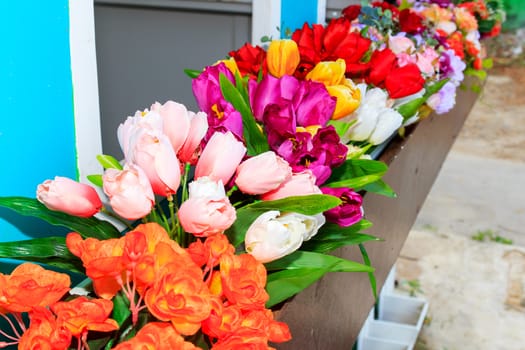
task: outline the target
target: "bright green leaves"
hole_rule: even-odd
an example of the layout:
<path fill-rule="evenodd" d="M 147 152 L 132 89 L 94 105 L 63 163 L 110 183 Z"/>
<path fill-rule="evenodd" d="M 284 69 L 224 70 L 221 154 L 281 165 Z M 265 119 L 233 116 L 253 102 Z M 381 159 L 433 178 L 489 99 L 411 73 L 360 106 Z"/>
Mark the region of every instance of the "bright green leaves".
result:
<path fill-rule="evenodd" d="M 253 156 L 267 151 L 269 148 L 266 138 L 256 121 L 251 110 L 246 88 L 242 80 L 238 76 L 236 83 L 236 87 L 224 74 L 220 74 L 220 83 L 221 91 L 226 101 L 230 102 L 237 111 L 239 111 L 242 117 L 243 125 L 243 135 L 244 137 L 248 155 Z"/>

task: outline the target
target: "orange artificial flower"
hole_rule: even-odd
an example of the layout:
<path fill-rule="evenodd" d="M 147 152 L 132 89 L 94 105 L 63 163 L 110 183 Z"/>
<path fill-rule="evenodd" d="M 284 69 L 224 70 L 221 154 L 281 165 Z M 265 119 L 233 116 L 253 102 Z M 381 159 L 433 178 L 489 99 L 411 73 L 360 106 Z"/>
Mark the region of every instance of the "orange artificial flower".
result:
<path fill-rule="evenodd" d="M 153 350 L 198 350 L 200 348 L 193 345 L 192 343 L 186 342 L 182 336 L 178 334 L 172 324 L 160 322 L 153 322 L 147 324 L 131 339 L 120 344 L 113 348 L 115 350 L 132 350 L 136 349 Z"/>
<path fill-rule="evenodd" d="M 45 307 L 57 302 L 70 288 L 70 277 L 65 274 L 47 270 L 40 266 L 32 263 L 23 263 L 15 268 L 10 275 L 5 275 L 0 273 L 0 313 L 17 312 L 27 312 L 38 306 Z"/>
<path fill-rule="evenodd" d="M 478 23 L 474 15 L 469 12 L 465 9 L 460 7 L 456 7 L 455 9 L 454 7 L 454 12 L 456 23 L 460 29 L 461 29 L 468 32 L 470 31 L 477 30 L 478 28 Z"/>
<path fill-rule="evenodd" d="M 66 240 L 66 244 L 71 253 L 75 255 L 81 259 L 86 270 L 86 275 L 92 279 L 95 293 L 99 296 L 105 299 L 111 299 L 121 289 L 122 277 L 122 273 L 124 269 L 122 258 L 124 242 L 120 239 L 112 239 L 100 240 L 93 238 L 88 238 L 84 240 L 78 233 L 72 232 L 67 235 Z"/>
<path fill-rule="evenodd" d="M 107 332 L 113 331 L 119 329 L 118 323 L 114 320 L 109 318 L 113 308 L 113 301 L 102 299 L 90 299 L 84 296 L 80 296 L 67 302 L 58 302 L 51 307 L 52 311 L 57 315 L 57 321 L 71 332 L 73 336 L 79 337 L 83 335 L 88 331 Z"/>
<path fill-rule="evenodd" d="M 72 336 L 70 331 L 66 328 L 58 324 L 56 318 L 47 308 L 42 307 L 38 307 L 29 313 L 30 321 L 30 326 L 23 334 L 19 340 L 18 349 L 23 350 L 32 350 L 36 349 L 45 350 L 65 350 L 69 348 Z"/>
<path fill-rule="evenodd" d="M 287 325 L 283 322 L 279 322 L 274 320 L 272 311 L 268 309 L 261 309 L 252 311 L 245 315 L 242 324 L 243 327 L 252 329 L 257 330 L 263 331 L 265 335 L 270 342 L 276 342 L 276 343 L 288 341 L 292 338 L 290 331 Z"/>
<path fill-rule="evenodd" d="M 202 240 L 201 239 L 197 239 L 197 240 L 191 243 L 186 250 L 190 256 L 192 260 L 197 266 L 201 267 L 207 263 L 209 257 L 209 253 Z"/>
<path fill-rule="evenodd" d="M 421 13 L 421 15 L 432 22 L 437 23 L 437 22 L 441 22 L 450 21 L 452 18 L 452 13 L 449 9 L 443 8 L 436 4 L 431 4 L 431 5 L 425 8 Z"/>
<path fill-rule="evenodd" d="M 457 31 L 448 37 L 446 41 L 450 48 L 454 50 L 455 55 L 463 59 L 465 58 L 464 51 L 463 41 L 463 37 L 461 33 Z"/>
<path fill-rule="evenodd" d="M 266 280 L 266 270 L 263 264 L 259 262 L 252 256 L 248 254 L 242 254 L 240 255 L 224 255 L 221 257 L 220 266 L 222 285 L 224 295 L 230 303 L 239 305 L 242 309 L 249 310 L 263 308 L 269 297 L 265 290 Z"/>
<path fill-rule="evenodd" d="M 204 243 L 204 247 L 207 249 L 209 256 L 208 260 L 214 262 L 210 265 L 214 266 L 217 265 L 219 260 L 222 255 L 229 254 L 234 254 L 235 248 L 230 243 L 226 235 L 222 234 L 218 234 L 207 237 Z"/>
<path fill-rule="evenodd" d="M 145 303 L 152 314 L 160 320 L 165 321 L 171 321 L 176 330 L 183 335 L 190 335 L 194 334 L 199 330 L 202 321 L 206 319 L 209 315 L 211 310 L 210 302 L 211 294 L 203 280 L 203 273 L 201 269 L 192 262 L 189 264 L 183 261 L 175 260 L 161 267 L 156 276 L 153 286 L 146 291 L 145 296 Z"/>
<path fill-rule="evenodd" d="M 251 330 L 251 329 L 244 328 L 226 338 L 220 340 L 212 346 L 211 350 L 238 350 L 242 349 L 257 350 L 274 350 L 274 348 L 268 346 L 268 339 L 262 336 L 260 332 Z"/>
<path fill-rule="evenodd" d="M 296 42 L 288 39 L 282 39 L 280 40 L 273 40 L 269 45 L 266 58 L 269 73 L 275 77 L 280 78 L 285 75 L 293 75 L 300 62 L 300 53 Z"/>
<path fill-rule="evenodd" d="M 242 310 L 236 305 L 222 306 L 221 304 L 213 303 L 212 310 L 209 318 L 202 323 L 202 331 L 212 339 L 223 339 L 234 333 L 241 325 L 243 320 Z"/>

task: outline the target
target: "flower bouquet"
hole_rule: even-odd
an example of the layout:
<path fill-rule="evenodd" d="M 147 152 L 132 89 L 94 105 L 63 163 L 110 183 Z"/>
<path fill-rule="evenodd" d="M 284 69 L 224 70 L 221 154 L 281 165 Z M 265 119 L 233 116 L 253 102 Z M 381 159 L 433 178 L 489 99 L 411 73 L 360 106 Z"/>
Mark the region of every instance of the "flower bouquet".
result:
<path fill-rule="evenodd" d="M 97 156 L 105 172 L 87 177 L 93 186 L 62 177 L 44 181 L 37 189 L 37 199 L 18 197 L 0 197 L 0 204 L 22 215 L 33 216 L 71 231 L 68 235 L 0 243 L 0 257 L 27 261 L 8 274 L 0 274 L 0 314 L 10 329 L 0 331 L 0 347 L 18 344 L 22 350 L 39 346 L 52 349 L 120 349 L 146 347 L 158 349 L 206 349 L 265 348 L 292 338 L 287 325 L 274 319 L 272 309 L 330 272 L 367 272 L 375 295 L 374 272 L 362 243 L 377 239 L 361 232 L 372 224 L 363 218 L 362 193 L 367 191 L 395 197 L 393 190 L 381 180 L 388 166 L 370 158 L 374 151 L 405 126 L 425 116 L 430 111 L 445 112 L 454 106 L 453 93 L 461 81 L 466 64 L 475 66 L 482 50 L 476 50 L 475 17 L 462 7 L 442 7 L 424 2 L 403 2 L 399 8 L 386 3 L 347 7 L 342 16 L 325 25 L 306 25 L 294 32 L 290 40 L 272 40 L 266 49 L 248 44 L 229 53 L 229 58 L 200 70 L 187 70 L 200 112 L 194 113 L 178 102 L 157 103 L 128 117 L 118 128 L 118 139 L 125 159 L 120 161 L 109 155 Z M 359 244 L 364 264 L 330 255 L 334 249 Z M 70 277 L 64 271 L 86 275 L 86 283 L 71 290 Z M 455 18 L 459 30 L 439 31 Z M 35 263 L 45 264 L 61 272 L 47 270 Z"/>

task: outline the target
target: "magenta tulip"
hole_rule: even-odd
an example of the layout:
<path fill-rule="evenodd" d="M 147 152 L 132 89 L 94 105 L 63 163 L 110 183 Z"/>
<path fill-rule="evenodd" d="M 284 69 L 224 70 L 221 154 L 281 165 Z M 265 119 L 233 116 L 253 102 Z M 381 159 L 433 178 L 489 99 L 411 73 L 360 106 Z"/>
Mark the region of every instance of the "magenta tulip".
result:
<path fill-rule="evenodd" d="M 68 178 L 56 176 L 54 180 L 47 180 L 37 186 L 37 199 L 50 210 L 59 211 L 75 216 L 84 217 L 90 217 L 97 213 L 102 207 L 102 203 L 97 193 L 94 188 L 88 185 L 79 183 Z"/>
<path fill-rule="evenodd" d="M 340 198 L 342 202 L 340 205 L 325 212 L 324 213 L 327 221 L 334 223 L 342 227 L 347 227 L 352 225 L 361 220 L 363 216 L 362 199 L 361 195 L 348 188 L 321 188 L 323 193 Z"/>

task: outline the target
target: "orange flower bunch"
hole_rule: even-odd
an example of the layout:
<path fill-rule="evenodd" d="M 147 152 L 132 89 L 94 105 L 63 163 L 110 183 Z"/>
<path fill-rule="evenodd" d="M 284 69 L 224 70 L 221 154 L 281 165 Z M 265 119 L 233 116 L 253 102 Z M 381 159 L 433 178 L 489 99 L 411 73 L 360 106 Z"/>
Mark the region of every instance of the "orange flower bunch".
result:
<path fill-rule="evenodd" d="M 35 345 L 40 349 L 68 349 L 72 341 L 72 337 L 76 337 L 79 349 L 86 347 L 88 331 L 107 332 L 117 330 L 119 326 L 115 320 L 109 318 L 113 308 L 113 303 L 108 300 L 81 297 L 67 301 L 59 301 L 70 289 L 70 279 L 68 275 L 47 270 L 38 265 L 31 263 L 25 263 L 20 265 L 9 275 L 0 274 L 0 313 L 12 328 L 13 335 L 8 334 L 7 331 L 0 330 L 0 334 L 10 341 L 0 342 L 0 348 L 17 344 L 19 349 L 35 349 Z M 22 312 L 27 312 L 31 324 L 27 328 L 22 317 Z"/>
<path fill-rule="evenodd" d="M 291 338 L 288 328 L 284 323 L 274 321 L 272 312 L 264 306 L 269 297 L 265 290 L 267 269 L 249 254 L 235 255 L 235 250 L 224 234 L 211 235 L 204 240 L 198 239 L 186 249 L 180 247 L 158 223 L 141 224 L 120 238 L 103 240 L 85 238 L 74 232 L 67 235 L 66 244 L 69 250 L 81 260 L 93 284 L 93 289 L 100 299 L 78 296 L 65 301 L 61 301 L 69 290 L 70 280 L 67 275 L 46 270 L 36 264 L 26 263 L 16 268 L 11 275 L 0 275 L 0 312 L 12 326 L 14 335 L 0 331 L 10 342 L 0 343 L 0 347 L 17 344 L 22 349 L 31 349 L 39 343 L 42 349 L 68 349 L 75 337 L 79 349 L 89 349 L 87 338 L 89 331 L 118 333 L 122 325 L 110 317 L 117 296 L 125 299 L 132 319 L 127 331 L 135 330 L 135 336 L 115 344 L 117 349 L 200 349 L 185 337 L 201 337 L 213 349 L 232 349 L 237 344 L 253 344 L 261 348 L 268 348 L 268 342 L 282 342 Z M 30 325 L 26 328 L 21 312 L 29 312 Z"/>

